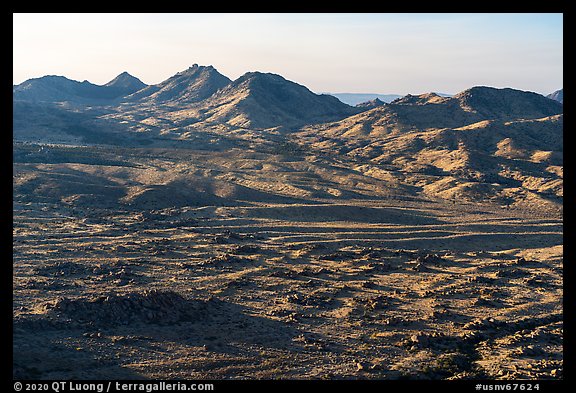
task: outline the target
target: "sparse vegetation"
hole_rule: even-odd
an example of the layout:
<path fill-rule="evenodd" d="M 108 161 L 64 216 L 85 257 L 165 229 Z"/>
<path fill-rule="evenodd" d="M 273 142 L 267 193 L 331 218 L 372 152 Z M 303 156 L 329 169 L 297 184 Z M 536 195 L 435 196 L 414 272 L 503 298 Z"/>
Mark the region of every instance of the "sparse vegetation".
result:
<path fill-rule="evenodd" d="M 561 104 L 518 91 L 474 88 L 450 98 L 434 95 L 408 96 L 361 112 L 271 74 L 250 73 L 231 83 L 212 69 L 191 68 L 160 85 L 145 88 L 123 101 L 86 109 L 80 102 L 62 105 L 17 102 L 14 110 L 13 217 L 13 372 L 16 379 L 237 379 L 241 378 L 370 379 L 541 379 L 562 377 L 563 192 Z"/>

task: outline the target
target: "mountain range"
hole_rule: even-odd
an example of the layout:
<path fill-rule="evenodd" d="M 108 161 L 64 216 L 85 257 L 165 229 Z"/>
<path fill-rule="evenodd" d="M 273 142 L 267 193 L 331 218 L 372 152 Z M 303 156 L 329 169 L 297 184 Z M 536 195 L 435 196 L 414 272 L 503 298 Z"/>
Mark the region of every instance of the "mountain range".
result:
<path fill-rule="evenodd" d="M 384 103 L 389 103 L 404 96 L 396 94 L 386 94 L 364 93 L 325 93 L 332 95 L 336 97 L 341 101 L 349 105 L 355 106 L 364 105 L 369 102 L 373 102 L 377 100 Z M 450 94 L 440 93 L 435 93 L 444 97 L 450 97 Z"/>
<path fill-rule="evenodd" d="M 125 71 L 109 82 L 103 85 L 96 85 L 86 81 L 80 82 L 72 80 L 62 76 L 54 76 L 54 75 L 31 79 L 13 87 L 13 94 L 14 100 L 38 102 L 74 102 L 81 103 L 96 102 L 107 104 L 116 99 L 129 95 L 148 86 L 135 77 Z"/>
<path fill-rule="evenodd" d="M 386 103 L 388 103 L 398 98 L 402 98 L 402 95 L 394 94 L 356 93 L 325 93 L 332 95 L 336 97 L 341 101 L 349 105 L 356 106 L 356 105 L 377 100 Z"/>
<path fill-rule="evenodd" d="M 563 120 L 562 89 L 548 97 L 532 92 L 483 86 L 472 87 L 453 96 L 430 93 L 397 97 L 387 103 L 377 97 L 355 106 L 349 105 L 330 94 L 315 94 L 306 87 L 273 73 L 249 72 L 232 81 L 213 67 L 194 65 L 156 85 L 147 85 L 125 72 L 103 86 L 74 81 L 61 76 L 48 76 L 30 80 L 13 87 L 13 135 L 15 140 L 69 143 L 85 143 L 181 147 L 212 150 L 238 147 L 285 153 L 289 152 L 339 158 L 365 175 L 388 179 L 430 196 L 446 198 L 488 199 L 505 204 L 536 199 L 554 204 L 563 196 Z"/>
<path fill-rule="evenodd" d="M 126 72 L 102 86 L 51 75 L 13 86 L 12 201 L 12 251 L 13 379 L 53 380 L 84 379 L 237 379 L 510 380 L 563 379 L 563 103 L 533 92 L 476 85 L 449 97 L 435 93 L 411 94 L 385 102 L 377 97 L 353 106 L 272 73 L 248 72 L 233 81 L 211 66 L 194 65 L 160 83 L 148 86 Z"/>
<path fill-rule="evenodd" d="M 361 115 L 357 120 L 362 122 L 365 117 L 380 113 L 382 117 L 376 121 L 380 124 L 394 114 L 399 119 L 393 122 L 395 127 L 401 127 L 405 123 L 412 127 L 421 127 L 432 119 L 437 119 L 436 127 L 446 127 L 462 123 L 469 124 L 479 120 L 505 117 L 513 119 L 519 116 L 540 117 L 561 112 L 557 105 L 535 93 L 526 92 L 521 95 L 518 90 L 474 87 L 452 97 L 445 94 L 430 93 L 421 95 L 409 95 L 402 97 L 394 95 L 334 94 L 315 94 L 305 87 L 275 74 L 250 71 L 233 81 L 221 74 L 212 66 L 194 65 L 158 84 L 149 86 L 125 71 L 105 85 L 96 85 L 87 81 L 79 82 L 60 76 L 48 76 L 31 79 L 13 87 L 14 102 L 42 103 L 46 104 L 63 103 L 78 105 L 95 105 L 108 108 L 119 117 L 128 114 L 137 118 L 146 113 L 145 120 L 152 126 L 164 127 L 169 123 L 178 127 L 201 123 L 214 124 L 225 124 L 232 127 L 264 129 L 278 127 L 299 127 L 309 124 L 335 121 L 376 109 L 374 113 Z M 353 107 L 333 97 L 361 99 L 372 98 Z M 548 97 L 554 100 L 562 102 L 563 91 L 559 90 Z"/>

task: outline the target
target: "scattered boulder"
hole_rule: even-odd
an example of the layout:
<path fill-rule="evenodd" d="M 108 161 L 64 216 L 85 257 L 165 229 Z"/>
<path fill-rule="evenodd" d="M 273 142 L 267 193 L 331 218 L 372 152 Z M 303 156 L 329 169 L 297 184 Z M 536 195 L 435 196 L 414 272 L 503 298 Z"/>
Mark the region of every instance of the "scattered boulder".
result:
<path fill-rule="evenodd" d="M 354 259 L 358 256 L 355 252 L 349 251 L 340 250 L 333 253 L 320 256 L 319 258 L 323 260 L 335 261 L 339 261 L 350 260 Z"/>
<path fill-rule="evenodd" d="M 414 345 L 418 345 L 424 347 L 428 345 L 429 341 L 429 339 L 427 335 L 421 334 L 415 334 L 410 337 L 410 342 L 414 344 Z"/>
<path fill-rule="evenodd" d="M 233 264 L 242 263 L 247 261 L 247 259 L 226 253 L 224 254 L 218 255 L 210 258 L 205 261 L 200 263 L 202 265 L 228 265 Z"/>
<path fill-rule="evenodd" d="M 69 261 L 60 261 L 53 264 L 38 267 L 34 268 L 34 273 L 38 275 L 45 276 L 68 276 L 82 274 L 86 274 L 88 270 L 86 266 L 81 264 Z"/>
<path fill-rule="evenodd" d="M 317 268 L 319 269 L 314 269 L 307 266 L 305 266 L 305 267 L 298 271 L 298 275 L 307 276 L 315 276 L 323 274 L 327 274 L 332 273 L 332 271 L 323 267 Z"/>
<path fill-rule="evenodd" d="M 370 262 L 364 270 L 365 272 L 374 273 L 386 273 L 395 270 L 396 268 L 389 263 L 377 262 Z"/>
<path fill-rule="evenodd" d="M 495 278 L 483 276 L 476 275 L 471 277 L 470 277 L 466 280 L 470 283 L 490 284 L 488 285 L 490 285 L 495 283 L 496 279 Z"/>
<path fill-rule="evenodd" d="M 431 264 L 435 264 L 440 263 L 444 261 L 444 258 L 441 257 L 437 254 L 427 254 L 423 256 L 419 256 L 416 258 L 416 262 L 417 262 L 424 265 Z"/>
<path fill-rule="evenodd" d="M 294 278 L 299 277 L 300 273 L 294 270 L 285 268 L 274 268 L 276 269 L 267 275 L 270 277 L 290 278 Z"/>
<path fill-rule="evenodd" d="M 498 300 L 491 299 L 481 296 L 474 301 L 473 305 L 476 306 L 481 307 L 500 308 L 503 306 L 503 302 L 502 302 Z"/>
<path fill-rule="evenodd" d="M 418 263 L 412 267 L 412 270 L 420 272 L 428 272 L 431 270 L 422 263 Z"/>
<path fill-rule="evenodd" d="M 308 244 L 302 247 L 301 249 L 304 251 L 313 251 L 324 250 L 327 248 L 326 245 L 325 245 L 321 243 L 314 243 L 312 244 Z"/>
<path fill-rule="evenodd" d="M 523 257 L 518 257 L 515 262 L 515 266 L 516 265 L 520 267 L 538 267 L 547 266 L 543 263 L 535 260 L 527 259 Z"/>
<path fill-rule="evenodd" d="M 534 276 L 529 278 L 525 278 L 523 281 L 526 285 L 537 288 L 548 288 L 556 286 L 554 285 L 556 284 L 552 283 L 545 278 L 547 277 L 539 276 Z"/>
<path fill-rule="evenodd" d="M 232 251 L 236 254 L 254 254 L 258 253 L 261 249 L 259 246 L 255 245 L 242 245 L 237 247 Z"/>
<path fill-rule="evenodd" d="M 501 278 L 506 278 L 513 279 L 523 277 L 524 277 L 531 274 L 521 269 L 515 268 L 505 268 L 507 269 L 498 270 L 495 274 L 496 277 Z"/>
<path fill-rule="evenodd" d="M 488 330 L 495 329 L 502 326 L 506 325 L 506 322 L 497 320 L 491 317 L 485 317 L 487 318 L 477 319 L 464 325 L 463 328 L 469 330 Z"/>

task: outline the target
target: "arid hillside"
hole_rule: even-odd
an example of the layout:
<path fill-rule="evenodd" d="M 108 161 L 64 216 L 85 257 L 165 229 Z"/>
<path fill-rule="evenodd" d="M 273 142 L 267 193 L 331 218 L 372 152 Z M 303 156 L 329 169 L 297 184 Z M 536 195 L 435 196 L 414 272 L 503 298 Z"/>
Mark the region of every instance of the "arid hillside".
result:
<path fill-rule="evenodd" d="M 57 87 L 33 83 L 15 86 L 13 113 L 13 376 L 18 379 L 455 379 L 563 379 L 563 104 L 534 93 L 477 86 L 449 98 L 431 93 L 353 107 L 274 74 L 250 72 L 231 82 L 212 67 L 194 66 L 162 82 L 119 97 L 89 102 Z M 111 87 L 137 86 L 129 75 L 120 75 Z M 15 93 L 30 85 L 27 94 Z"/>

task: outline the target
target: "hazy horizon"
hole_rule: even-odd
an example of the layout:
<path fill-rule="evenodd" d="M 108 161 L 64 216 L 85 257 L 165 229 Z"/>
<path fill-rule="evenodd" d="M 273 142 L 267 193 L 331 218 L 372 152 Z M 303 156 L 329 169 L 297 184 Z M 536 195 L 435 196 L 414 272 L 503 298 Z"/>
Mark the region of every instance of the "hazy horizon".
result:
<path fill-rule="evenodd" d="M 234 80 L 248 71 L 272 72 L 303 85 L 318 93 L 417 94 L 431 92 L 454 94 L 474 86 L 505 87 L 548 94 L 563 87 L 563 14 L 13 14 L 13 84 L 48 75 L 60 75 L 78 81 L 87 80 L 100 86 L 125 71 L 149 84 L 157 84 L 194 64 L 213 66 L 221 73 Z"/>

